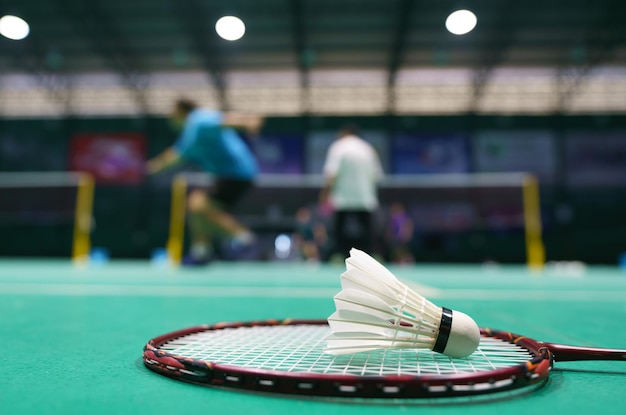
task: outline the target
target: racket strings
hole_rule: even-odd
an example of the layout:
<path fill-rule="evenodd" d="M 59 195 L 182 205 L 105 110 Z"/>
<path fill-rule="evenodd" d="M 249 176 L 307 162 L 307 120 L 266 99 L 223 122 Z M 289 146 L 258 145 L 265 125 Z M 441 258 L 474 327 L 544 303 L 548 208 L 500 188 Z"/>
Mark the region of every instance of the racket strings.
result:
<path fill-rule="evenodd" d="M 309 348 L 316 343 L 320 343 L 319 347 L 323 347 L 323 338 L 317 338 L 316 330 L 287 330 L 283 327 L 274 327 L 272 331 L 265 327 L 252 327 L 248 328 L 229 329 L 201 332 L 174 340 L 163 345 L 161 349 L 174 354 L 195 359 L 249 368 L 259 368 L 292 372 L 308 366 L 319 366 L 319 356 L 309 353 Z"/>
<path fill-rule="evenodd" d="M 418 375 L 445 375 L 483 372 L 518 365 L 533 358 L 529 351 L 519 346 L 498 339 L 483 337 L 477 351 L 469 357 L 461 359 L 453 359 L 426 349 L 393 349 L 346 355 L 334 356 L 323 353 L 325 338 L 329 333 L 328 326 L 306 325 L 295 325 L 291 326 L 257 326 L 218 330 L 210 330 L 175 339 L 162 345 L 160 349 L 172 354 L 189 358 L 245 368 L 289 372 L 332 374 L 345 374 L 361 376 Z"/>

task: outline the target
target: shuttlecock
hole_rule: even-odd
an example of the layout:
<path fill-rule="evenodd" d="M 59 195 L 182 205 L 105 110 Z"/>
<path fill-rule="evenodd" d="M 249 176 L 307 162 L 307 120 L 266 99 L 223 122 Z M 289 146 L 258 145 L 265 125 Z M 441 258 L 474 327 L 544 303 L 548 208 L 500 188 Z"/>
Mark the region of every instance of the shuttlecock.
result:
<path fill-rule="evenodd" d="M 334 297 L 336 312 L 327 318 L 332 333 L 327 339 L 326 353 L 337 355 L 392 348 L 427 348 L 451 357 L 464 357 L 473 353 L 478 346 L 480 339 L 480 331 L 474 320 L 464 313 L 435 305 L 400 281 L 386 268 L 367 254 L 357 249 L 352 249 L 346 263 L 347 270 L 341 276 L 342 291 Z"/>

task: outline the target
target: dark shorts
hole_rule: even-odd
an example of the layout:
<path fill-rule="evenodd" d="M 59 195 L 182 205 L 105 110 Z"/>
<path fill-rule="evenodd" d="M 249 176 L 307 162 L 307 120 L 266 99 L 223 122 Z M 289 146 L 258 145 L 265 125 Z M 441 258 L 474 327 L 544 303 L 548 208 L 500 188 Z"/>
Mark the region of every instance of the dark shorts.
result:
<path fill-rule="evenodd" d="M 219 204 L 223 208 L 233 208 L 253 186 L 253 181 L 249 180 L 244 180 L 224 178 L 216 178 L 212 188 L 209 192 L 209 195 L 211 199 Z"/>
<path fill-rule="evenodd" d="M 371 252 L 373 244 L 373 234 L 372 227 L 373 223 L 372 216 L 372 212 L 364 210 L 338 210 L 335 214 L 334 232 L 336 246 L 334 251 L 347 257 L 351 248 L 356 248 L 367 252 Z"/>

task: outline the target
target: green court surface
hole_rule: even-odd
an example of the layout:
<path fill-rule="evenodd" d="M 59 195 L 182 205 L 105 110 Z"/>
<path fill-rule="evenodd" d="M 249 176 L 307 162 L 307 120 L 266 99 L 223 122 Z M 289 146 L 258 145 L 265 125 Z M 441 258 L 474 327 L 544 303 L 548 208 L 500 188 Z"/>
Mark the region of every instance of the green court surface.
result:
<path fill-rule="evenodd" d="M 204 387 L 174 381 L 146 370 L 141 361 L 142 347 L 151 338 L 170 331 L 204 323 L 292 318 L 317 319 L 327 317 L 334 309 L 332 298 L 339 290 L 339 277 L 343 266 L 294 263 L 216 263 L 198 270 L 157 268 L 146 262 L 113 262 L 99 267 L 75 268 L 68 261 L 0 260 L 0 329 L 3 351 L 0 361 L 0 414 L 135 414 L 174 413 L 231 414 L 351 414 L 446 413 L 483 414 L 518 411 L 525 413 L 576 414 L 623 414 L 626 403 L 626 362 L 596 362 L 556 363 L 549 380 L 541 389 L 525 395 L 486 400 L 374 402 L 370 401 L 342 401 L 263 395 Z M 585 346 L 626 348 L 626 274 L 615 268 L 588 267 L 585 272 L 548 269 L 541 274 L 530 274 L 524 267 L 464 265 L 392 266 L 393 273 L 418 288 L 435 303 L 469 313 L 481 326 L 511 331 L 541 340 Z"/>

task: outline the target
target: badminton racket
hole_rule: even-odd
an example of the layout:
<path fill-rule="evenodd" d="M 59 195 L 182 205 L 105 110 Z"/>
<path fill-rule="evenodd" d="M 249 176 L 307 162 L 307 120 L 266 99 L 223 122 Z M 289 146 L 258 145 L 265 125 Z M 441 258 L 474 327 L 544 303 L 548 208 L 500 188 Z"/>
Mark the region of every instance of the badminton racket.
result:
<path fill-rule="evenodd" d="M 481 328 L 481 338 L 478 350 L 466 358 L 454 359 L 429 350 L 415 349 L 394 349 L 335 356 L 324 353 L 325 339 L 331 332 L 326 320 L 288 320 L 239 323 L 227 323 L 199 326 L 163 335 L 149 341 L 144 349 L 143 358 L 145 364 L 150 370 L 179 380 L 198 384 L 271 393 L 332 397 L 385 398 L 405 399 L 471 396 L 532 388 L 544 384 L 554 363 L 565 361 L 602 360 L 626 361 L 626 350 L 620 350 L 567 346 L 539 341 L 507 332 Z"/>

